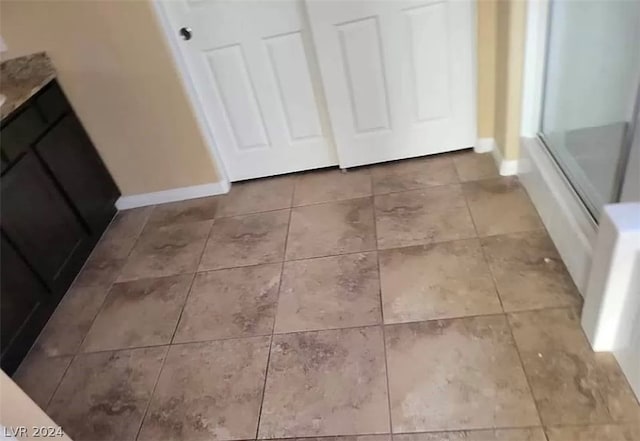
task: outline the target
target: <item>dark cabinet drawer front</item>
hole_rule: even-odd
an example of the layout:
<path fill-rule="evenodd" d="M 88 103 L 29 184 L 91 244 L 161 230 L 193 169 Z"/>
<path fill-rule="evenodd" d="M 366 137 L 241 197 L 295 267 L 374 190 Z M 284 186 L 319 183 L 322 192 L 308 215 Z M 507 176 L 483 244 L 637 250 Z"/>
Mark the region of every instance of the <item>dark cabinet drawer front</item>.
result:
<path fill-rule="evenodd" d="M 8 160 L 12 161 L 24 153 L 31 144 L 43 133 L 46 128 L 46 124 L 35 108 L 31 107 L 27 107 L 2 128 L 2 134 L 0 138 L 0 144 L 3 152 Z"/>
<path fill-rule="evenodd" d="M 119 193 L 109 174 L 95 150 L 80 123 L 73 114 L 68 114 L 36 144 L 35 148 L 82 216 L 94 232 L 112 217 L 104 214 L 113 210 L 114 201 L 118 198 Z"/>
<path fill-rule="evenodd" d="M 58 277 L 65 264 L 88 236 L 78 219 L 42 166 L 33 152 L 29 151 L 2 179 L 2 209 L 1 218 L 2 228 L 13 241 L 16 246 L 44 280 L 51 286 L 55 286 Z"/>
<path fill-rule="evenodd" d="M 36 99 L 35 103 L 48 125 L 59 119 L 64 114 L 70 110 L 69 104 L 60 87 L 56 82 L 52 82 Z"/>

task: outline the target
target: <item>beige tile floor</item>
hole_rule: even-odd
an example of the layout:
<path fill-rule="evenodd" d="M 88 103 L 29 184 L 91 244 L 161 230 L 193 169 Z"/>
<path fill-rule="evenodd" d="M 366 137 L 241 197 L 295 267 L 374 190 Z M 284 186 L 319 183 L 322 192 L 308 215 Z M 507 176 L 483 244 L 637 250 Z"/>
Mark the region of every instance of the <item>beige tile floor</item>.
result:
<path fill-rule="evenodd" d="M 334 437 L 332 441 L 640 441 L 640 408 L 612 355 L 592 353 L 579 324 L 580 297 L 518 179 L 498 177 L 491 156 L 462 152 L 350 170 L 325 170 L 235 184 L 228 195 L 120 212 L 14 378 L 76 441 L 113 440 L 236 440 Z"/>

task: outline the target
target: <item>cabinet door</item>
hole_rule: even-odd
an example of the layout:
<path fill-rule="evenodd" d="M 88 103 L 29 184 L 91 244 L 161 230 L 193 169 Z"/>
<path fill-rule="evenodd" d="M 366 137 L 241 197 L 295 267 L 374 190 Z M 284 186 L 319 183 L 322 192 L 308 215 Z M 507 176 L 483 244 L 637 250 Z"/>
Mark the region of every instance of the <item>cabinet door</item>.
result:
<path fill-rule="evenodd" d="M 119 192 L 113 181 L 80 123 L 74 114 L 67 114 L 35 145 L 36 150 L 71 200 L 73 204 L 90 227 L 92 233 L 100 231 L 107 225 L 114 213 L 114 201 L 119 197 Z"/>
<path fill-rule="evenodd" d="M 44 325 L 53 306 L 47 291 L 37 278 L 3 236 L 1 242 L 2 270 L 0 304 L 0 342 L 2 363 L 2 368 L 10 373 L 15 369 L 22 358 L 26 353 Z"/>
<path fill-rule="evenodd" d="M 77 260 L 79 255 L 87 252 L 84 245 L 88 242 L 89 236 L 77 217 L 56 187 L 55 183 L 48 175 L 33 152 L 29 150 L 2 179 L 2 204 L 1 221 L 3 230 L 27 260 L 52 289 L 56 291 L 69 282 L 77 268 L 70 268 L 69 265 Z"/>

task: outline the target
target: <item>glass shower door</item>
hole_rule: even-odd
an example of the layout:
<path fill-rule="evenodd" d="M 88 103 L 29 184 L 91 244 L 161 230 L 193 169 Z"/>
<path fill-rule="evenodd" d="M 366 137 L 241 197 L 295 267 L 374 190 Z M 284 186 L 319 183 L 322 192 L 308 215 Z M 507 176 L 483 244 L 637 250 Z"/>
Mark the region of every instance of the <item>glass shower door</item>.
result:
<path fill-rule="evenodd" d="M 640 76 L 640 2 L 628 1 L 579 1 L 553 0 L 550 5 L 550 14 L 545 85 L 541 129 L 541 136 L 553 156 L 595 219 L 597 219 L 604 204 L 616 201 L 619 196 L 621 174 L 627 159 Z"/>

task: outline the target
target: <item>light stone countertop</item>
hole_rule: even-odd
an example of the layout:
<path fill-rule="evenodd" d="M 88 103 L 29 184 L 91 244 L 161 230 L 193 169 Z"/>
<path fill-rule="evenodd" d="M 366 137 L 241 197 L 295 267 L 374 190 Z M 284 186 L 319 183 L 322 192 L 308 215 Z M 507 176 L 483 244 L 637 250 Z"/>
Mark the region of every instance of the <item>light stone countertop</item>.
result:
<path fill-rule="evenodd" d="M 16 109 L 30 98 L 56 77 L 56 74 L 51 62 L 47 55 L 43 52 L 3 61 L 0 65 L 0 93 L 6 97 L 5 101 L 0 107 L 0 121 L 8 116 Z"/>

